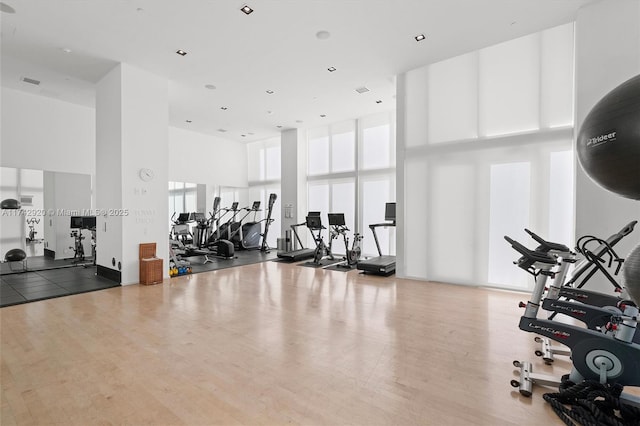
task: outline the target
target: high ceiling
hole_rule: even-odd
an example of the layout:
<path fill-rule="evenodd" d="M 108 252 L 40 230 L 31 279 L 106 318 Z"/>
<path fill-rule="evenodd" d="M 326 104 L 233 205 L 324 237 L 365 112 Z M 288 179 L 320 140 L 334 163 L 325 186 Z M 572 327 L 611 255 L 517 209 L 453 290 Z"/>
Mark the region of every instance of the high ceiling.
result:
<path fill-rule="evenodd" d="M 245 2 L 234 0 L 4 0 L 0 3 L 2 86 L 94 107 L 95 103 L 95 83 L 120 61 L 169 79 L 170 125 L 237 141 L 254 141 L 276 136 L 282 129 L 317 126 L 395 108 L 395 76 L 407 70 L 573 20 L 578 9 L 595 0 L 249 0 Z M 248 16 L 239 9 L 247 4 L 255 10 Z M 40 81 L 38 86 L 23 82 L 23 76 Z M 418 42 L 413 38 L 423 33 L 426 39 Z M 187 51 L 185 56 L 176 55 L 178 48 Z M 317 36 L 320 31 L 329 33 L 327 38 Z M 357 93 L 360 87 L 367 87 L 369 92 Z"/>

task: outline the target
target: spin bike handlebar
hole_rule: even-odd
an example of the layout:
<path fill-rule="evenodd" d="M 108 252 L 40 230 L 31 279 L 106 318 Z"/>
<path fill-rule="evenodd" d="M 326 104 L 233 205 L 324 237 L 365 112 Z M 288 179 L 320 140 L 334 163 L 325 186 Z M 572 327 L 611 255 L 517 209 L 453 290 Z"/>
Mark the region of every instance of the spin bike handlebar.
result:
<path fill-rule="evenodd" d="M 518 266 L 523 269 L 528 271 L 536 264 L 555 265 L 557 262 L 555 258 L 545 253 L 538 251 L 534 251 L 529 249 L 520 243 L 504 235 L 504 239 L 518 252 L 522 255 L 521 258 L 514 262 Z"/>
<path fill-rule="evenodd" d="M 541 245 L 535 249 L 537 251 L 546 253 L 550 251 L 554 251 L 573 254 L 570 248 L 563 244 L 551 242 L 545 240 L 541 237 L 528 229 L 523 229 L 537 242 Z"/>

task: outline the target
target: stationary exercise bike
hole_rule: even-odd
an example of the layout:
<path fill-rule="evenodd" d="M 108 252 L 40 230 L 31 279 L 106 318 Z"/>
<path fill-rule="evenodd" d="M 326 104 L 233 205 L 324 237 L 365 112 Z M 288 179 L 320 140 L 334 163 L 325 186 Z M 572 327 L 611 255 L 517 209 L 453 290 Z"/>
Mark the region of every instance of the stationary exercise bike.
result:
<path fill-rule="evenodd" d="M 316 245 L 312 262 L 316 265 L 320 265 L 322 259 L 326 256 L 332 256 L 330 247 L 325 244 L 322 235 L 322 230 L 327 229 L 322 225 L 320 216 L 310 215 L 306 217 L 306 226 L 310 231 L 312 235 Z"/>
<path fill-rule="evenodd" d="M 583 328 L 546 319 L 538 319 L 537 315 L 548 278 L 553 275 L 552 269 L 557 265 L 557 259 L 547 254 L 530 250 L 510 238 L 504 237 L 521 256 L 515 264 L 535 277 L 535 284 L 531 299 L 525 304 L 521 302 L 520 306 L 526 309 L 519 323 L 519 329 L 535 333 L 568 346 L 571 351 L 573 367 L 568 377 L 569 382 L 580 383 L 585 380 L 597 381 L 603 384 L 618 384 L 622 386 L 640 386 L 640 345 L 632 342 L 639 319 L 638 307 L 631 303 L 621 306 L 622 314 L 611 314 L 610 323 L 603 332 Z M 560 386 L 563 382 L 553 377 L 533 374 L 531 362 L 514 361 L 514 366 L 520 369 L 520 380 L 512 380 L 511 385 L 518 388 L 522 395 L 528 396 L 532 394 L 533 383 L 550 386 Z M 640 407 L 640 398 L 623 393 L 620 399 Z"/>
<path fill-rule="evenodd" d="M 356 265 L 361 255 L 360 241 L 362 240 L 362 236 L 358 233 L 354 233 L 354 237 L 351 249 L 349 246 L 349 240 L 347 233 L 349 230 L 345 223 L 344 213 L 329 213 L 328 216 L 331 229 L 332 240 L 342 235 L 345 247 L 345 255 L 344 262 L 338 264 L 337 267 L 351 269 Z"/>
<path fill-rule="evenodd" d="M 569 267 L 578 261 L 578 255 L 562 244 L 547 241 L 530 230 L 524 229 L 539 245 L 534 251 L 548 254 L 557 258 L 558 267 L 554 271 L 552 275 L 553 280 L 543 300 L 542 308 L 552 313 L 548 317 L 551 321 L 558 313 L 566 315 L 582 322 L 590 329 L 601 331 L 609 322 L 611 315 L 621 313 L 620 306 L 629 303 L 629 298 L 625 289 L 619 285 L 604 267 L 607 259 L 610 267 L 616 261 L 617 265 L 621 265 L 622 261 L 615 253 L 611 247 L 630 233 L 637 222 L 633 221 L 604 241 L 592 236 L 580 238 L 577 251 L 585 257 L 576 267 L 571 278 L 567 280 L 567 275 Z M 592 275 L 599 269 L 614 287 L 615 291 L 620 294 L 615 296 L 581 288 Z M 535 337 L 536 342 L 541 343 L 541 348 L 534 353 L 542 357 L 546 364 L 551 364 L 554 360 L 554 354 L 567 355 L 572 354 L 566 347 L 552 345 L 548 338 Z M 573 287 L 569 284 L 565 284 L 565 280 L 575 283 L 577 278 L 587 271 L 589 271 L 578 287 Z M 598 241 L 599 245 L 593 251 L 589 250 L 584 246 L 594 241 Z M 640 343 L 640 327 L 632 338 L 635 343 Z M 616 276 L 619 271 L 619 266 L 614 273 Z"/>
<path fill-rule="evenodd" d="M 37 232 L 35 229 L 35 225 L 40 223 L 40 219 L 34 217 L 26 220 L 26 222 L 29 227 L 29 235 L 27 238 L 27 243 L 36 241 L 35 240 L 35 234 L 36 236 Z"/>
<path fill-rule="evenodd" d="M 73 263 L 81 262 L 85 260 L 84 246 L 82 241 L 86 238 L 82 234 L 82 229 L 73 229 L 70 234 L 71 237 L 74 238 L 74 246 L 69 248 L 74 250 L 74 257 Z"/>

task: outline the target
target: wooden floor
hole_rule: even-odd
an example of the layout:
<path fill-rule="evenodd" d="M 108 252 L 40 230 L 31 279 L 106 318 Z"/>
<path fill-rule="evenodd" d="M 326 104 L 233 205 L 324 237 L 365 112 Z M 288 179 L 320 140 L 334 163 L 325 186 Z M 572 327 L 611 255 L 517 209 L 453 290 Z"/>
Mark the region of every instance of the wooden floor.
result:
<path fill-rule="evenodd" d="M 559 360 L 550 368 L 534 357 L 534 336 L 518 330 L 519 302 L 527 295 L 492 290 L 360 275 L 355 270 L 348 273 L 319 270 L 281 263 L 269 262 L 167 280 L 159 286 L 128 286 L 9 307 L 1 309 L 1 424 L 128 425 L 195 425 L 218 424 L 272 425 L 293 424 L 316 425 L 473 425 L 562 425 L 542 398 L 543 389 L 537 388 L 533 398 L 522 397 L 510 385 L 513 359 L 533 360 L 535 371 L 560 375 L 569 370 L 568 362 Z"/>

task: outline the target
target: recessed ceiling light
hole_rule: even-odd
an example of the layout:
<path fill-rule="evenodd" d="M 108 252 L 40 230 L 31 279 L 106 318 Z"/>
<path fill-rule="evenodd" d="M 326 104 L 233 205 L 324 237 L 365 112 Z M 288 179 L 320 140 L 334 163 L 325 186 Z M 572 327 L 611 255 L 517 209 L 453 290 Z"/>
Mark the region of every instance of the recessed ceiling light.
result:
<path fill-rule="evenodd" d="M 192 120 L 187 120 L 189 119 L 185 120 L 187 124 L 188 123 L 192 123 Z"/>
<path fill-rule="evenodd" d="M 68 48 L 64 47 L 66 48 L 61 48 L 62 52 L 66 53 L 70 53 L 73 51 L 69 48 Z"/>
<path fill-rule="evenodd" d="M 328 68 L 329 73 L 330 72 L 332 72 L 336 71 L 336 68 L 332 66 Z"/>
<path fill-rule="evenodd" d="M 363 86 L 361 87 L 360 87 L 354 90 L 357 90 L 355 91 L 361 94 L 370 91 L 367 87 Z"/>
<path fill-rule="evenodd" d="M 250 7 L 248 5 L 244 5 L 240 10 L 247 15 L 251 14 L 254 10 Z"/>
<path fill-rule="evenodd" d="M 183 56 L 184 56 L 188 53 L 187 52 L 180 49 L 176 51 L 177 54 Z"/>
<path fill-rule="evenodd" d="M 222 129 L 218 129 L 218 132 L 223 132 L 221 133 L 227 132 L 227 130 L 225 129 L 220 128 Z"/>
<path fill-rule="evenodd" d="M 272 94 L 275 92 L 272 90 L 266 90 L 266 93 L 268 94 Z"/>
<path fill-rule="evenodd" d="M 8 13 L 9 14 L 13 14 L 16 12 L 14 8 L 3 2 L 0 2 L 0 12 Z"/>
<path fill-rule="evenodd" d="M 207 89 L 211 90 L 215 90 L 216 88 L 216 86 L 212 84 L 206 84 L 204 87 Z"/>
<path fill-rule="evenodd" d="M 246 137 L 246 134 L 241 134 L 241 137 Z"/>
<path fill-rule="evenodd" d="M 381 104 L 382 102 L 382 100 L 376 100 L 377 105 L 378 104 Z"/>
<path fill-rule="evenodd" d="M 416 36 L 413 38 L 418 42 L 423 40 L 427 37 L 423 34 L 420 34 Z"/>
<path fill-rule="evenodd" d="M 229 108 L 224 106 L 223 106 L 222 105 L 221 110 L 226 110 Z"/>
<path fill-rule="evenodd" d="M 331 34 L 327 31 L 323 30 L 316 32 L 316 37 L 321 40 L 325 40 L 329 38 Z"/>
<path fill-rule="evenodd" d="M 321 114 L 320 117 L 324 118 L 327 116 L 325 114 Z"/>
<path fill-rule="evenodd" d="M 284 127 L 281 125 L 277 125 L 276 127 L 280 129 L 280 128 Z"/>

